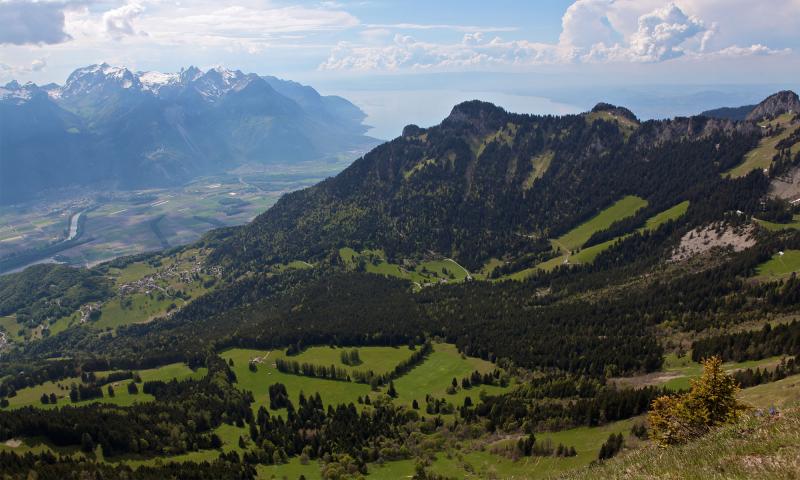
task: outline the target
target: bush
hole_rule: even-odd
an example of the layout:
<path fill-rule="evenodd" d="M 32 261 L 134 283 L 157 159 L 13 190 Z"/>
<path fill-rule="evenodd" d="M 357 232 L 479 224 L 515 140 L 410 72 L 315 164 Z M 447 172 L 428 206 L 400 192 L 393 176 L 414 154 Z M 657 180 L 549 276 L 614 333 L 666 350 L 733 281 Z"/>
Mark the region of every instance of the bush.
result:
<path fill-rule="evenodd" d="M 746 407 L 737 401 L 736 397 L 739 387 L 734 378 L 723 371 L 721 358 L 716 356 L 703 361 L 703 374 L 699 379 L 692 381 L 689 393 L 677 396 L 662 396 L 653 401 L 649 415 L 649 420 L 653 437 L 662 446 L 685 443 L 704 434 L 714 426 L 735 421 Z"/>

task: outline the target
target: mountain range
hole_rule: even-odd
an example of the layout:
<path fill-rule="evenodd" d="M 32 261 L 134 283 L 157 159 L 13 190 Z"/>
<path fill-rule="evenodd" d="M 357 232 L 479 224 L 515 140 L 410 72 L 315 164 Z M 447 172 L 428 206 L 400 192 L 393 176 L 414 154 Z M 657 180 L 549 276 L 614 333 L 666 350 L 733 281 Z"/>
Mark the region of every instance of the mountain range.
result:
<path fill-rule="evenodd" d="M 134 72 L 126 68 L 102 64 L 76 69 L 63 85 L 20 84 L 12 81 L 0 89 L 0 203 L 11 203 L 29 198 L 48 189 L 76 185 L 89 185 L 120 189 L 173 185 L 203 174 L 223 172 L 244 164 L 288 164 L 306 161 L 322 161 L 346 152 L 364 150 L 378 142 L 366 135 L 365 114 L 357 107 L 341 97 L 321 95 L 312 88 L 293 82 L 220 68 L 203 71 L 195 67 L 181 69 L 178 73 Z"/>

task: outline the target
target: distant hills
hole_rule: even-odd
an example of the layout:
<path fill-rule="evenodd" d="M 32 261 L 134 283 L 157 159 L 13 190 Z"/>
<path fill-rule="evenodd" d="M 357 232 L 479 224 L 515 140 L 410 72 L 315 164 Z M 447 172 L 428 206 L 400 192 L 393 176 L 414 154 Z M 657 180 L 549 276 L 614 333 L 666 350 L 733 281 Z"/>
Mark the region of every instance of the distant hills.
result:
<path fill-rule="evenodd" d="M 782 91 L 770 96 L 758 105 L 748 105 L 737 107 L 725 107 L 704 111 L 700 115 L 712 118 L 734 120 L 738 121 L 749 120 L 756 120 L 761 119 L 767 116 L 776 116 L 791 111 L 795 113 L 800 113 L 800 99 L 796 93 L 791 91 Z"/>
<path fill-rule="evenodd" d="M 177 73 L 134 72 L 126 68 L 102 64 L 76 69 L 62 86 L 9 83 L 0 89 L 0 203 L 11 203 L 28 198 L 48 189 L 74 185 L 100 185 L 112 188 L 135 188 L 176 184 L 202 174 L 221 172 L 248 163 L 267 164 L 322 160 L 350 151 L 367 149 L 378 142 L 365 135 L 364 112 L 342 97 L 323 96 L 310 87 L 293 82 L 220 68 L 202 71 L 192 66 Z"/>

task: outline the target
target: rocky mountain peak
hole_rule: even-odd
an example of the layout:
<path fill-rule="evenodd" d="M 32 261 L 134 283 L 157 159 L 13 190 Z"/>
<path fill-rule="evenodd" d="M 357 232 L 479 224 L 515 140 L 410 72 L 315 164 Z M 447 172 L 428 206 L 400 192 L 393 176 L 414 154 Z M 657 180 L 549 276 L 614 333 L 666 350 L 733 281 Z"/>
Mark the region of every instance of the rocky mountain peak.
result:
<path fill-rule="evenodd" d="M 756 121 L 762 120 L 766 118 L 770 118 L 787 113 L 800 113 L 800 99 L 795 92 L 786 90 L 779 92 L 768 97 L 754 108 L 746 117 L 747 120 Z"/>

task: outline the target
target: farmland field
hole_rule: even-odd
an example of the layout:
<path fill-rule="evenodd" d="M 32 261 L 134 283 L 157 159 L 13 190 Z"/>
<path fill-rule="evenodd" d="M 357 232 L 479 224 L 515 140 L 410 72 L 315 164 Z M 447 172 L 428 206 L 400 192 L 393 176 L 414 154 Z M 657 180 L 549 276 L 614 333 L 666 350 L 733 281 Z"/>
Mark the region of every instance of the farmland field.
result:
<path fill-rule="evenodd" d="M 282 167 L 268 173 L 256 171 L 199 178 L 181 187 L 116 192 L 96 191 L 80 191 L 65 193 L 59 197 L 33 202 L 29 204 L 0 207 L 0 260 L 25 252 L 33 258 L 29 263 L 58 261 L 78 265 L 94 265 L 112 258 L 182 245 L 195 241 L 209 229 L 246 223 L 269 207 L 285 193 L 311 185 L 346 166 L 348 162 L 342 161 L 334 164 L 311 166 L 298 165 Z M 82 235 L 78 243 L 55 254 L 45 252 L 46 247 L 63 242 L 67 237 L 71 215 L 84 211 Z M 23 265 L 9 267 L 9 271 L 20 269 Z M 43 251 L 41 258 L 36 256 L 37 251 Z"/>

